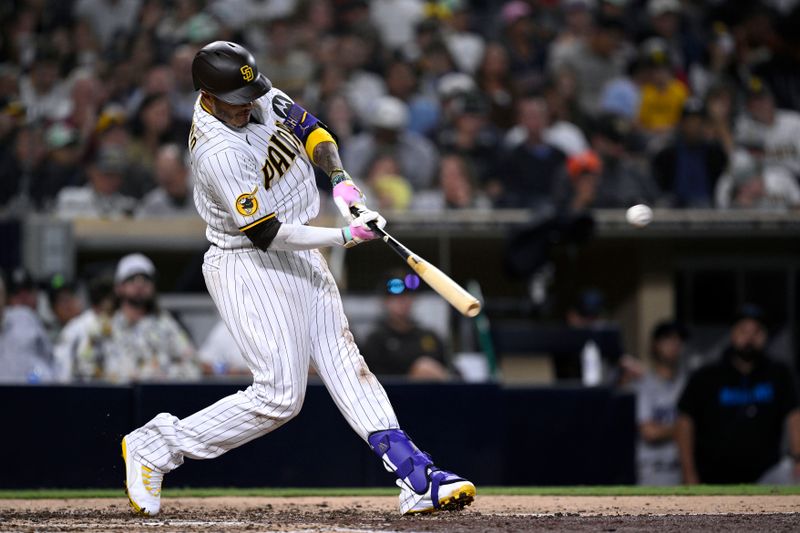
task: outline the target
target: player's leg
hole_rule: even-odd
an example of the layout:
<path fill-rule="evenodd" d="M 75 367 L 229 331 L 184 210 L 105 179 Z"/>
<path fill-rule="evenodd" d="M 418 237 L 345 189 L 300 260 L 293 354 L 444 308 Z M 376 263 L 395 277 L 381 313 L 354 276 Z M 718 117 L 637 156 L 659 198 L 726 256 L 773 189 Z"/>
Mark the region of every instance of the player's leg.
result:
<path fill-rule="evenodd" d="M 160 477 L 181 465 L 185 457 L 196 459 L 214 458 L 279 427 L 297 414 L 301 408 L 306 388 L 310 347 L 307 331 L 308 316 L 304 302 L 311 298 L 313 289 L 307 272 L 298 273 L 304 266 L 288 262 L 284 254 L 251 253 L 222 254 L 208 257 L 204 269 L 208 289 L 254 376 L 254 383 L 244 391 L 237 392 L 186 418 L 181 419 L 163 412 L 124 438 L 123 445 L 128 471 L 129 495 L 135 507 L 147 508 L 147 514 L 155 514 L 158 510 L 157 494 Z M 141 478 L 149 478 L 152 489 L 143 494 L 130 494 L 143 485 Z"/>
<path fill-rule="evenodd" d="M 399 427 L 394 411 L 382 386 L 367 366 L 354 341 L 342 308 L 339 292 L 322 256 L 318 255 L 318 269 L 320 276 L 316 284 L 317 295 L 312 304 L 311 335 L 313 346 L 311 361 L 329 391 L 337 406 L 353 429 L 367 442 L 389 471 L 394 472 L 398 477 L 397 483 L 401 490 L 400 499 L 400 514 L 460 509 L 472 502 L 475 495 L 475 486 L 465 479 L 435 467 L 429 455 L 421 451 Z"/>

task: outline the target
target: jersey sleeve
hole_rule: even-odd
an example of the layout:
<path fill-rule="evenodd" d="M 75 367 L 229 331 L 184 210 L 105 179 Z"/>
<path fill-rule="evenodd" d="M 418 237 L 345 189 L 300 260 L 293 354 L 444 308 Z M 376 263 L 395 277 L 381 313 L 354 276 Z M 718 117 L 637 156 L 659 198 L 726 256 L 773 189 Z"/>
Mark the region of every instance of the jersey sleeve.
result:
<path fill-rule="evenodd" d="M 263 223 L 275 219 L 275 208 L 268 197 L 264 186 L 262 173 L 254 159 L 243 153 L 228 148 L 208 157 L 199 166 L 208 185 L 213 191 L 221 204 L 233 219 L 240 231 L 245 232 Z"/>

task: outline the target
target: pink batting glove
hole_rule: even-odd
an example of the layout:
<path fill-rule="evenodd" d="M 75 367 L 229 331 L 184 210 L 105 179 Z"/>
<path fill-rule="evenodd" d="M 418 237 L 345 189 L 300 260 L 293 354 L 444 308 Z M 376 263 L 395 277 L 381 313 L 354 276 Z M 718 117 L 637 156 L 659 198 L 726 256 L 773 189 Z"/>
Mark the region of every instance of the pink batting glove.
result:
<path fill-rule="evenodd" d="M 345 220 L 349 222 L 354 219 L 350 211 L 350 206 L 361 205 L 365 203 L 366 199 L 363 194 L 351 180 L 344 180 L 334 186 L 333 191 L 333 196 L 334 202 Z"/>
<path fill-rule="evenodd" d="M 378 212 L 369 210 L 363 210 L 360 215 L 353 220 L 350 225 L 343 228 L 344 246 L 349 248 L 362 242 L 375 239 L 380 237 L 370 229 L 367 224 L 374 221 L 379 228 L 385 227 L 386 221 Z"/>

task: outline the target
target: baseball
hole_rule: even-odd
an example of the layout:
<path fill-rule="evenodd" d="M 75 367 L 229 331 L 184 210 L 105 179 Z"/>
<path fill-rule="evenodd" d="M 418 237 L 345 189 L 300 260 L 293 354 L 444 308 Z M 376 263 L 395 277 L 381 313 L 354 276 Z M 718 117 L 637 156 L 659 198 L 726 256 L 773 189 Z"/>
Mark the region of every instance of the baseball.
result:
<path fill-rule="evenodd" d="M 626 213 L 626 218 L 627 222 L 636 227 L 645 227 L 653 220 L 653 211 L 649 206 L 642 204 L 638 204 L 629 208 Z"/>

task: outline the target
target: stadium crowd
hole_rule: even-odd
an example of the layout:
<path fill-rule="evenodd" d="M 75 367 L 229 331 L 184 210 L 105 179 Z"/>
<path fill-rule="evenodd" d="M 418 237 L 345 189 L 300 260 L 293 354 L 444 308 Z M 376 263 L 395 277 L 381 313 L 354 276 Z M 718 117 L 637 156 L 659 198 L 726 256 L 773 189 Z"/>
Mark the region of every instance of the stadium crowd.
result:
<path fill-rule="evenodd" d="M 358 0 L 174 0 L 5 1 L 0 9 L 0 139 L 0 207 L 9 212 L 45 211 L 65 217 L 96 216 L 109 217 L 179 215 L 192 212 L 191 187 L 183 156 L 196 94 L 189 70 L 194 52 L 214 39 L 236 40 L 253 49 L 262 72 L 293 98 L 320 115 L 336 134 L 346 167 L 359 182 L 367 184 L 376 207 L 402 210 L 477 207 L 559 208 L 624 207 L 641 202 L 668 207 L 789 208 L 800 204 L 800 44 L 794 28 L 800 17 L 797 1 L 579 0 L 480 1 Z"/>
<path fill-rule="evenodd" d="M 441 1 L 395 0 L 17 0 L 0 5 L 0 214 L 15 216 L 38 212 L 65 218 L 96 217 L 110 218 L 196 216 L 185 152 L 196 97 L 190 66 L 196 50 L 214 39 L 234 40 L 254 51 L 261 72 L 303 106 L 317 113 L 336 136 L 346 168 L 365 189 L 375 208 L 402 211 L 515 208 L 577 213 L 593 208 L 625 208 L 638 203 L 670 208 L 800 208 L 800 33 L 800 1 L 584 0 Z M 193 343 L 171 315 L 157 307 L 152 261 L 135 253 L 120 260 L 112 277 L 95 279 L 84 288 L 89 304 L 84 310 L 75 286 L 55 276 L 46 287 L 50 313 L 45 323 L 37 315 L 36 285 L 20 270 L 0 281 L 0 381 L 29 382 L 105 380 L 194 379 L 204 374 L 247 372 L 235 359 L 221 361 Z M 678 447 L 709 436 L 702 428 L 725 423 L 702 409 L 703 397 L 721 386 L 709 372 L 690 379 L 680 363 L 684 331 L 667 322 L 653 332 L 654 372 L 632 369 L 640 390 L 639 416 L 644 474 L 667 482 L 717 480 L 707 458 L 678 462 Z M 760 409 L 773 417 L 761 427 L 777 440 L 778 427 L 789 415 L 795 431 L 794 467 L 800 477 L 800 416 L 787 369 L 775 369 L 733 342 L 720 373 L 733 380 L 757 371 L 780 376 Z M 730 405 L 744 410 L 752 399 L 730 385 Z M 772 440 L 768 450 L 756 450 L 769 460 L 750 476 L 755 479 L 778 458 Z M 407 341 L 412 325 L 401 315 L 402 334 Z M 230 345 L 221 330 L 216 346 Z M 729 423 L 730 436 L 745 426 Z M 439 354 L 435 342 L 425 355 Z M 321 175 L 320 188 L 331 187 Z M 714 456 L 712 444 L 702 452 Z"/>

